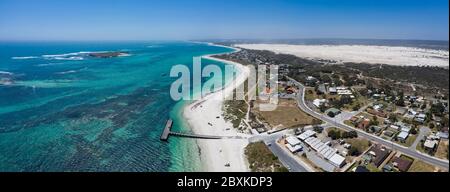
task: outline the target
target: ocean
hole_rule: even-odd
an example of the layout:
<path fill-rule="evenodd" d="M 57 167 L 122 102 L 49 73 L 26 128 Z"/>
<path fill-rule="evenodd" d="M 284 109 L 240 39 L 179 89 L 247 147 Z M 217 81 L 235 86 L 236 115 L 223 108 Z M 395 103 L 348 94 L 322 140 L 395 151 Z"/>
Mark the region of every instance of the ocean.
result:
<path fill-rule="evenodd" d="M 186 42 L 1 42 L 0 47 L 0 171 L 118 171 L 157 172 L 202 171 L 200 159 L 200 151 L 194 140 L 182 138 L 171 137 L 168 143 L 160 141 L 159 137 L 167 119 L 172 118 L 174 122 L 173 130 L 189 132 L 190 129 L 182 117 L 182 108 L 191 101 L 172 101 L 169 91 L 170 86 L 177 78 L 168 76 L 173 65 L 183 64 L 192 69 L 192 57 L 202 55 L 232 52 L 232 49 L 205 44 Z M 87 53 L 99 51 L 124 51 L 128 56 L 108 58 L 87 57 Z M 202 64 L 214 64 L 223 69 L 226 64 L 210 60 L 203 60 Z M 203 78 L 204 82 L 211 78 Z"/>

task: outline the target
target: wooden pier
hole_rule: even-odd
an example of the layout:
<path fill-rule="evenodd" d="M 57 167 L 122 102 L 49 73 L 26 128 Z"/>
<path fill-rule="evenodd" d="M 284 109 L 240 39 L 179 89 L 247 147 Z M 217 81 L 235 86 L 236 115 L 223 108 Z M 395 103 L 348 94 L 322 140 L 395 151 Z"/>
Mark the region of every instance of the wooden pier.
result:
<path fill-rule="evenodd" d="M 190 138 L 201 139 L 244 139 L 238 136 L 220 136 L 204 135 L 188 133 L 175 132 L 171 131 L 171 130 L 173 123 L 172 119 L 168 119 L 170 120 L 167 120 L 166 125 L 161 135 L 160 140 L 163 141 L 168 141 L 169 136 L 173 136 Z"/>

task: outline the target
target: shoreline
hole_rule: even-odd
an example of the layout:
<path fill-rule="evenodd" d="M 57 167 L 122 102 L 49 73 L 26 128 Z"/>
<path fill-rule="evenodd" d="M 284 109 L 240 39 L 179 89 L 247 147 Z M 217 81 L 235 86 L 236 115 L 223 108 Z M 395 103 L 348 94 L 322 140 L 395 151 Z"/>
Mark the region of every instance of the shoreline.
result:
<path fill-rule="evenodd" d="M 231 123 L 224 120 L 222 109 L 224 101 L 224 98 L 232 94 L 235 88 L 245 82 L 248 77 L 250 72 L 248 68 L 241 64 L 225 60 L 211 57 L 215 55 L 230 54 L 228 53 L 223 53 L 219 54 L 212 54 L 203 56 L 201 58 L 213 60 L 228 64 L 233 65 L 237 68 L 239 72 L 234 80 L 226 83 L 222 89 L 208 95 L 199 100 L 185 106 L 183 110 L 183 116 L 192 131 L 197 134 L 224 136 L 240 136 L 244 138 L 248 138 L 248 135 L 242 133 L 238 133 L 233 127 Z M 224 139 L 212 140 L 200 139 L 195 141 L 200 149 L 200 159 L 202 167 L 202 171 L 215 172 L 245 172 L 249 171 L 248 164 L 244 152 L 245 148 L 248 143 L 248 139 Z M 226 47 L 235 50 L 232 52 L 239 51 L 238 48 Z M 212 46 L 217 46 L 213 44 L 209 44 Z M 228 164 L 230 166 L 224 166 Z"/>

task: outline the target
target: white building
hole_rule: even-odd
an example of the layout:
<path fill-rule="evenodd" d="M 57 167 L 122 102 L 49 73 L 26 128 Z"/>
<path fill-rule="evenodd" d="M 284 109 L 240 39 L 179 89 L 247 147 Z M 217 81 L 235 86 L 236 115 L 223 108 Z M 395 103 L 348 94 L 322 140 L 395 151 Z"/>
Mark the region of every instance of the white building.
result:
<path fill-rule="evenodd" d="M 286 146 L 291 153 L 296 153 L 302 150 L 302 146 L 301 145 L 291 146 L 290 144 L 286 144 Z"/>
<path fill-rule="evenodd" d="M 288 149 L 290 152 L 294 153 L 298 152 L 302 150 L 301 141 L 297 138 L 294 136 L 290 136 L 286 138 L 286 140 L 287 144 L 285 145 Z"/>
<path fill-rule="evenodd" d="M 298 136 L 296 137 L 299 139 L 303 141 L 308 138 L 313 136 L 317 133 L 315 131 L 311 130 L 307 130 Z"/>
<path fill-rule="evenodd" d="M 336 154 L 332 156 L 329 160 L 331 163 L 332 164 L 335 166 L 340 168 L 341 167 L 345 164 L 345 158 L 339 155 L 340 154 Z"/>
<path fill-rule="evenodd" d="M 319 107 L 320 107 L 320 105 L 327 102 L 327 100 L 325 99 L 314 99 L 313 102 L 314 106 Z"/>
<path fill-rule="evenodd" d="M 286 138 L 287 143 L 292 146 L 295 146 L 301 144 L 301 141 L 297 138 L 294 136 L 290 136 Z"/>
<path fill-rule="evenodd" d="M 424 144 L 424 146 L 426 149 L 430 149 L 432 150 L 437 146 L 439 141 L 437 140 L 433 140 L 427 139 Z"/>
<path fill-rule="evenodd" d="M 306 139 L 305 140 L 306 145 L 307 144 L 314 150 L 326 159 L 330 161 L 331 163 L 332 164 L 337 167 L 341 167 L 344 163 L 345 165 L 345 158 L 338 154 L 337 153 L 337 149 L 335 149 L 327 145 L 318 139 L 314 137 L 310 137 Z"/>
<path fill-rule="evenodd" d="M 407 132 L 403 132 L 403 131 L 399 133 L 397 137 L 398 139 L 402 141 L 406 141 L 407 137 L 408 139 L 409 133 Z"/>

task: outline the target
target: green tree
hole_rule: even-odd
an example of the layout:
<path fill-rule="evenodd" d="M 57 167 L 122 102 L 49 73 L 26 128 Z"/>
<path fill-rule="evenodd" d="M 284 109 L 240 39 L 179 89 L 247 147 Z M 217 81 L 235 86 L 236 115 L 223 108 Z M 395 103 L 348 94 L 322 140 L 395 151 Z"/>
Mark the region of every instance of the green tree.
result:
<path fill-rule="evenodd" d="M 327 115 L 332 118 L 336 117 L 335 116 L 335 114 L 333 112 L 329 111 Z"/>
<path fill-rule="evenodd" d="M 357 104 L 353 106 L 352 110 L 354 111 L 358 111 L 361 107 L 361 105 L 362 104 L 358 103 Z"/>
<path fill-rule="evenodd" d="M 326 108 L 325 104 L 321 103 L 323 104 L 320 104 L 319 109 L 322 113 L 326 111 L 327 110 L 327 106 Z"/>
<path fill-rule="evenodd" d="M 333 129 L 328 132 L 328 137 L 329 137 L 333 140 L 340 139 L 341 137 L 341 132 Z"/>
<path fill-rule="evenodd" d="M 373 125 L 378 126 L 379 125 L 378 118 L 377 116 L 373 116 L 371 120 L 370 121 L 370 125 Z"/>
<path fill-rule="evenodd" d="M 404 97 L 404 93 L 402 92 L 399 93 L 399 98 L 396 103 L 397 106 L 405 106 Z"/>
<path fill-rule="evenodd" d="M 435 124 L 431 122 L 429 125 L 429 126 L 431 129 L 435 128 Z"/>
<path fill-rule="evenodd" d="M 362 153 L 358 150 L 359 149 L 353 146 L 351 146 L 351 148 L 349 150 L 349 154 L 352 156 L 358 156 Z"/>

